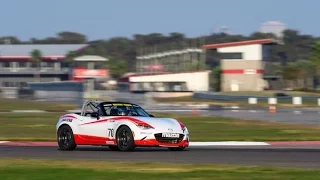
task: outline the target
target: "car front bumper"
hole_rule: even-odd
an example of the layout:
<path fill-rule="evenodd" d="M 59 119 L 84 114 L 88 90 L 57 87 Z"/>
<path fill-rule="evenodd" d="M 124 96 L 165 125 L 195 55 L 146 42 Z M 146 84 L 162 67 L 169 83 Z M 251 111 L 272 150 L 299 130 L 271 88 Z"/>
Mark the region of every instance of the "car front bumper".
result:
<path fill-rule="evenodd" d="M 167 147 L 188 147 L 189 145 L 189 136 L 190 135 L 186 134 L 179 133 L 180 136 L 175 138 L 166 137 L 162 137 L 161 134 L 163 133 L 158 133 L 147 136 L 146 136 L 140 139 L 135 139 L 135 145 L 138 146 L 151 146 L 158 147 L 156 146 Z"/>

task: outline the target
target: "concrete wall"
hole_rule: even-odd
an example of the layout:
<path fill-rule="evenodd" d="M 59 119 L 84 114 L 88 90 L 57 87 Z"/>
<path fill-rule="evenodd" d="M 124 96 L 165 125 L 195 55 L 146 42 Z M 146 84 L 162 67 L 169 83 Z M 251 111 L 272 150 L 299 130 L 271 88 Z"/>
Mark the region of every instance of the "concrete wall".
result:
<path fill-rule="evenodd" d="M 189 91 L 209 91 L 209 77 L 210 71 L 202 71 L 200 72 L 179 73 L 168 74 L 156 75 L 139 76 L 131 77 L 130 76 L 129 81 L 133 83 L 140 82 L 186 82 L 187 87 Z"/>
<path fill-rule="evenodd" d="M 249 60 L 251 61 L 245 60 L 222 60 L 221 63 L 221 68 L 224 69 L 263 69 L 262 65 L 262 61 L 260 60 Z"/>
<path fill-rule="evenodd" d="M 34 90 L 35 94 L 34 98 L 41 101 L 54 102 L 72 103 L 73 104 L 78 105 L 79 109 L 82 105 L 84 101 L 84 95 L 83 97 L 84 90 L 84 86 L 82 82 L 71 82 L 65 81 L 63 82 L 45 82 L 29 83 L 29 88 L 33 90 Z"/>
<path fill-rule="evenodd" d="M 222 91 L 259 91 L 263 90 L 265 86 L 265 82 L 262 78 L 261 74 L 232 74 L 228 75 L 224 75 L 222 79 Z"/>

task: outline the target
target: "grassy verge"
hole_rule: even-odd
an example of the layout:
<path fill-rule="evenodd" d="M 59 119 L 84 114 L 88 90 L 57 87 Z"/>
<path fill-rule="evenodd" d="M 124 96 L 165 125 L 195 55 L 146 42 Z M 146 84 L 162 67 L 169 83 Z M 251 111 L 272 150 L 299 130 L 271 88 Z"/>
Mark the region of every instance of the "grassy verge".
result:
<path fill-rule="evenodd" d="M 142 179 L 155 180 L 167 179 L 182 180 L 196 180 L 226 179 L 251 180 L 255 179 L 264 180 L 276 180 L 289 179 L 294 180 L 307 179 L 309 180 L 318 179 L 320 172 L 319 170 L 296 169 L 282 168 L 251 167 L 247 166 L 225 166 L 211 165 L 173 164 L 151 163 L 121 163 L 117 162 L 85 161 L 43 160 L 1 159 L 0 164 L 1 180 L 14 179 L 24 180 L 31 179 L 37 180 L 38 179 L 54 180 L 58 178 L 69 179 L 95 180 L 106 179 L 111 179 L 116 180 L 125 179 L 138 180 Z"/>
<path fill-rule="evenodd" d="M 227 141 L 231 140 L 244 141 L 281 141 L 316 140 L 320 140 L 320 126 L 311 126 L 295 125 L 278 123 L 247 120 L 235 119 L 219 117 L 207 117 L 179 115 L 171 115 L 167 114 L 166 117 L 173 117 L 183 122 L 189 129 L 192 141 Z M 17 140 L 30 141 L 56 141 L 55 132 L 55 126 L 58 119 L 61 115 L 60 113 L 31 114 L 5 113 L 0 116 L 0 140 L 19 141 Z M 160 114 L 154 114 L 158 117 L 165 116 Z"/>
<path fill-rule="evenodd" d="M 1 103 L 0 110 L 66 110 L 75 109 L 76 107 L 75 105 L 69 104 L 54 103 L 44 102 L 38 102 L 29 100 L 11 99 L 5 99 L 1 98 L 0 101 Z"/>

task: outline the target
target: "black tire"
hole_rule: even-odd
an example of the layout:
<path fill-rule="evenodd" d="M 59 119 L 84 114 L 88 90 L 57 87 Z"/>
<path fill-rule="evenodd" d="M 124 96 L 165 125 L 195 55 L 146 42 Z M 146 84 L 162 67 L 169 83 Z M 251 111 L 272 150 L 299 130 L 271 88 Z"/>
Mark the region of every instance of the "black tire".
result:
<path fill-rule="evenodd" d="M 119 150 L 118 146 L 107 146 L 113 151 L 119 151 Z"/>
<path fill-rule="evenodd" d="M 168 149 L 171 151 L 182 151 L 186 148 L 184 147 L 169 147 Z"/>
<path fill-rule="evenodd" d="M 72 127 L 65 125 L 67 126 L 63 126 L 58 129 L 58 134 L 57 139 L 60 150 L 70 151 L 75 149 L 77 145 L 76 144 L 74 138 L 73 132 L 71 128 Z"/>
<path fill-rule="evenodd" d="M 120 151 L 133 151 L 135 148 L 134 138 L 131 129 L 127 126 L 122 126 L 117 130 L 116 135 L 117 146 Z"/>

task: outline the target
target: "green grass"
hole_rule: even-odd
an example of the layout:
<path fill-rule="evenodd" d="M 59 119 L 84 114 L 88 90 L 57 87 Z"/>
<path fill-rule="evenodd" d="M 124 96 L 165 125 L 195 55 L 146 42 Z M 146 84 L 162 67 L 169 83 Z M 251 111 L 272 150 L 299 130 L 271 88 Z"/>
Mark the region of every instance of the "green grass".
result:
<path fill-rule="evenodd" d="M 0 116 L 0 140 L 29 140 L 50 141 L 55 140 L 55 126 L 58 120 L 62 113 L 5 113 Z"/>
<path fill-rule="evenodd" d="M 310 140 L 320 140 L 320 126 L 309 126 L 285 124 L 272 122 L 267 122 L 248 120 L 235 119 L 219 117 L 182 116 L 182 115 L 168 115 L 155 114 L 157 118 L 163 116 L 176 118 L 184 123 L 189 129 L 191 137 L 191 141 L 227 141 L 231 140 L 244 141 L 273 141 L 280 140 L 287 141 Z M 30 113 L 25 114 L 15 113 L 5 113 L 0 116 L 0 140 L 19 141 L 17 140 L 28 141 L 55 141 L 56 137 L 55 126 L 59 117 L 63 114 L 59 113 L 47 113 L 43 114 L 37 113 L 36 114 Z"/>
<path fill-rule="evenodd" d="M 256 179 L 263 180 L 278 180 L 287 179 L 296 180 L 305 179 L 312 180 L 319 179 L 320 174 L 320 170 L 310 169 L 274 168 L 249 166 L 231 166 L 211 165 L 175 164 L 153 163 L 135 163 L 113 162 L 91 161 L 84 161 L 48 160 L 9 159 L 8 159 L 0 159 L 0 170 L 1 180 L 13 179 L 20 180 L 25 180 L 29 179 L 38 180 L 47 179 L 45 180 L 68 179 L 95 180 L 109 179 L 118 180 L 126 180 L 124 179 L 137 180 L 145 179 L 152 180 L 165 180 L 169 179 L 176 180 L 209 180 L 214 179 L 225 180 L 229 179 L 246 180 L 252 180 Z"/>
<path fill-rule="evenodd" d="M 0 98 L 1 106 L 0 105 L 0 110 L 71 110 L 76 108 L 76 106 L 72 104 L 51 103 L 49 102 L 39 102 L 28 100 L 12 99 L 8 99 Z"/>

